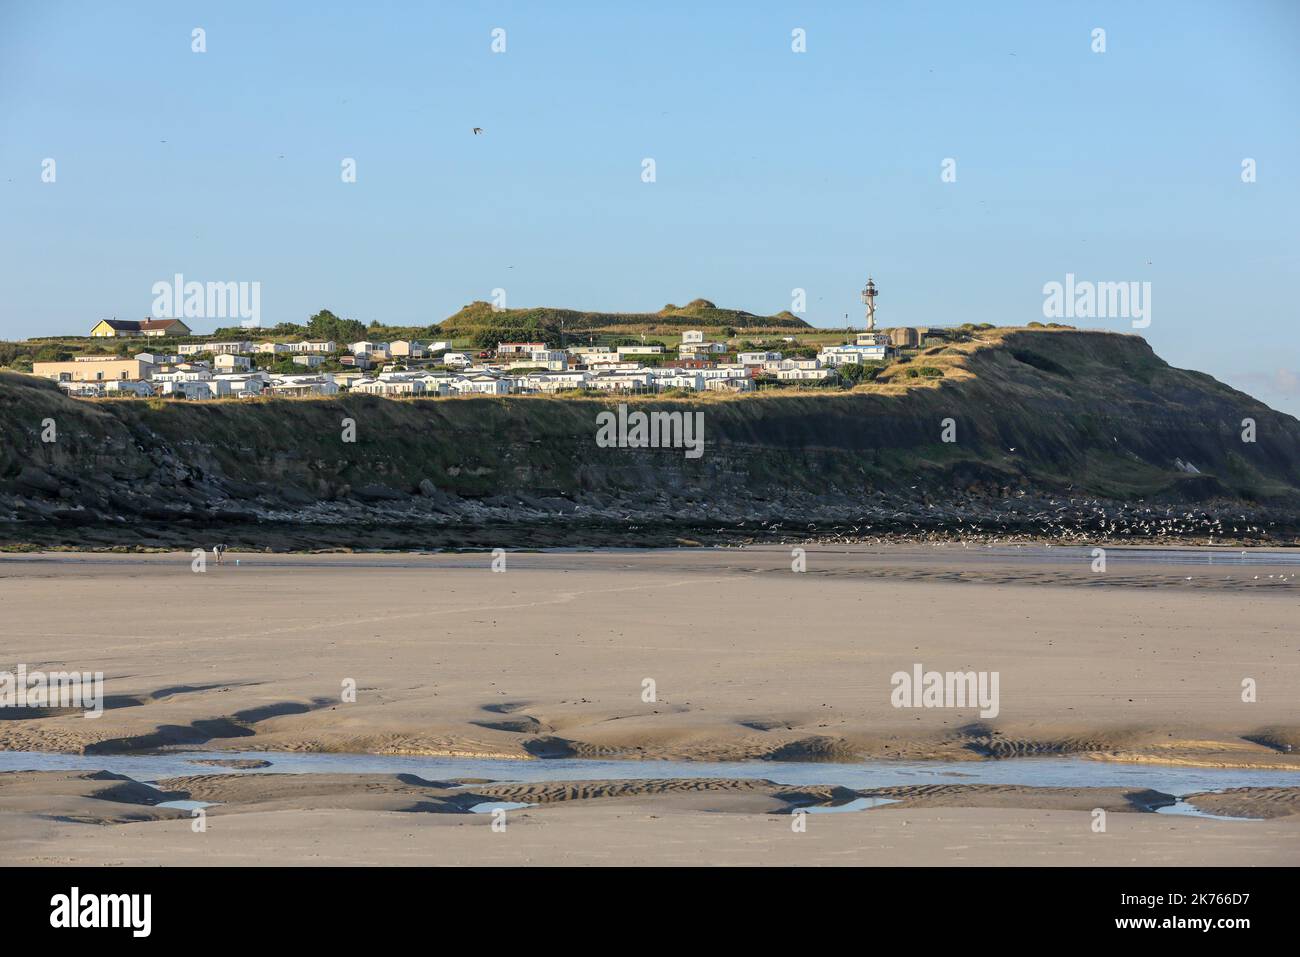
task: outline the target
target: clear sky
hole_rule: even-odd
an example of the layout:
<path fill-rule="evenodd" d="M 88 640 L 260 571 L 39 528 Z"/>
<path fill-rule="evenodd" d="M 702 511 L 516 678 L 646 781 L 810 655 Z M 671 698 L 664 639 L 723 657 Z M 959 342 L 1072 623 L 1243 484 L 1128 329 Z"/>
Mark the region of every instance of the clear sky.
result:
<path fill-rule="evenodd" d="M 861 324 L 860 290 L 869 272 L 878 282 L 880 324 L 1023 323 L 1043 319 L 1043 285 L 1073 272 L 1081 281 L 1151 281 L 1149 341 L 1172 364 L 1203 370 L 1292 413 L 1300 413 L 1300 232 L 1300 1 L 1064 2 L 582 3 L 123 3 L 0 0 L 0 338 L 85 332 L 98 317 L 144 318 L 160 279 L 261 282 L 262 324 L 304 320 L 320 307 L 360 320 L 425 325 L 503 287 L 509 304 L 647 311 L 699 297 L 765 314 L 791 307 L 792 289 L 805 288 L 813 325 Z M 1132 332 L 1128 318 L 1098 318 L 1075 323 Z M 193 28 L 205 29 L 207 52 L 191 52 Z M 342 160 L 356 159 L 357 182 L 342 182 Z M 806 53 L 791 51 L 794 29 L 806 30 Z M 1255 160 L 1256 182 L 1242 182 L 1242 160 Z M 56 182 L 42 182 L 44 159 L 55 159 Z M 491 51 L 496 27 L 505 29 L 506 52 Z M 643 159 L 655 160 L 655 182 L 642 182 Z M 957 161 L 955 183 L 941 177 L 947 158 Z M 1104 54 L 1092 51 L 1097 27 L 1106 30 Z"/>

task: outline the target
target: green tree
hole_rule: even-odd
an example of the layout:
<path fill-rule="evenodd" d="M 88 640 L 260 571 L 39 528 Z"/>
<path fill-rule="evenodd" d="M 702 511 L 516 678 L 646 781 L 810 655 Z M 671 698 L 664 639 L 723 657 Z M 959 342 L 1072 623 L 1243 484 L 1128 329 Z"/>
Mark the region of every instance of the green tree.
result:
<path fill-rule="evenodd" d="M 27 354 L 25 350 L 17 344 L 9 342 L 0 342 L 0 367 L 6 367 L 14 365 L 15 361 L 21 356 L 25 358 Z"/>
<path fill-rule="evenodd" d="M 855 363 L 845 364 L 838 367 L 841 382 L 850 387 L 859 383 L 872 381 L 877 377 L 884 366 L 878 362 L 867 362 L 859 364 Z"/>
<path fill-rule="evenodd" d="M 333 340 L 337 342 L 352 342 L 362 340 L 366 333 L 366 327 L 358 320 L 340 318 L 328 310 L 323 309 L 310 318 L 307 324 L 307 331 L 310 338 Z"/>
<path fill-rule="evenodd" d="M 56 344 L 49 344 L 43 346 L 36 351 L 33 357 L 36 361 L 69 361 L 73 358 L 73 354 L 65 348 Z"/>

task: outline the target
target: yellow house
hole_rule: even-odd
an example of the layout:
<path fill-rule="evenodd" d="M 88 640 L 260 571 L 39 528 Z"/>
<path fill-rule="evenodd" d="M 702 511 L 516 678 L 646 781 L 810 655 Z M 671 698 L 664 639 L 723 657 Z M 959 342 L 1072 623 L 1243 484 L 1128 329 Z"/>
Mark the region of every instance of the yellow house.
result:
<path fill-rule="evenodd" d="M 80 382 L 133 381 L 144 380 L 157 366 L 134 358 L 98 357 L 82 357 L 74 361 L 60 362 L 33 362 L 33 374 L 60 382 Z"/>
<path fill-rule="evenodd" d="M 172 335 L 177 336 L 185 336 L 192 335 L 190 328 L 179 319 L 146 319 L 142 321 L 119 320 L 114 319 L 100 321 L 93 326 L 90 333 L 90 337 L 120 337 L 141 336 L 156 337 Z"/>
<path fill-rule="evenodd" d="M 90 337 L 110 337 L 139 335 L 139 323 L 131 321 L 107 320 L 100 320 L 90 331 Z"/>

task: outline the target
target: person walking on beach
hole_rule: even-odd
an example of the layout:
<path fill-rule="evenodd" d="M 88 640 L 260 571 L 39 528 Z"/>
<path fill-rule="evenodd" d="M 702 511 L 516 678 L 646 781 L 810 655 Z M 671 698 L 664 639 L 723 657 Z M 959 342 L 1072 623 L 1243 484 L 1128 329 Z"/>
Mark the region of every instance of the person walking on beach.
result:
<path fill-rule="evenodd" d="M 221 566 L 224 552 L 227 548 L 226 544 L 216 544 L 213 548 L 216 564 Z"/>

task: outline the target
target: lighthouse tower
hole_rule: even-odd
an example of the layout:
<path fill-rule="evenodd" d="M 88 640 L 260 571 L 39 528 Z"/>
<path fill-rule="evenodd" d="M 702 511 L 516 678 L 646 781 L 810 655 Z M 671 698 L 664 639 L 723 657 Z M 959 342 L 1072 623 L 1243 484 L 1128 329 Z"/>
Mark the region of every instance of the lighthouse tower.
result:
<path fill-rule="evenodd" d="M 873 280 L 869 277 L 868 281 L 861 294 L 862 300 L 866 305 L 866 331 L 873 331 L 875 328 L 875 301 L 878 291 Z"/>

